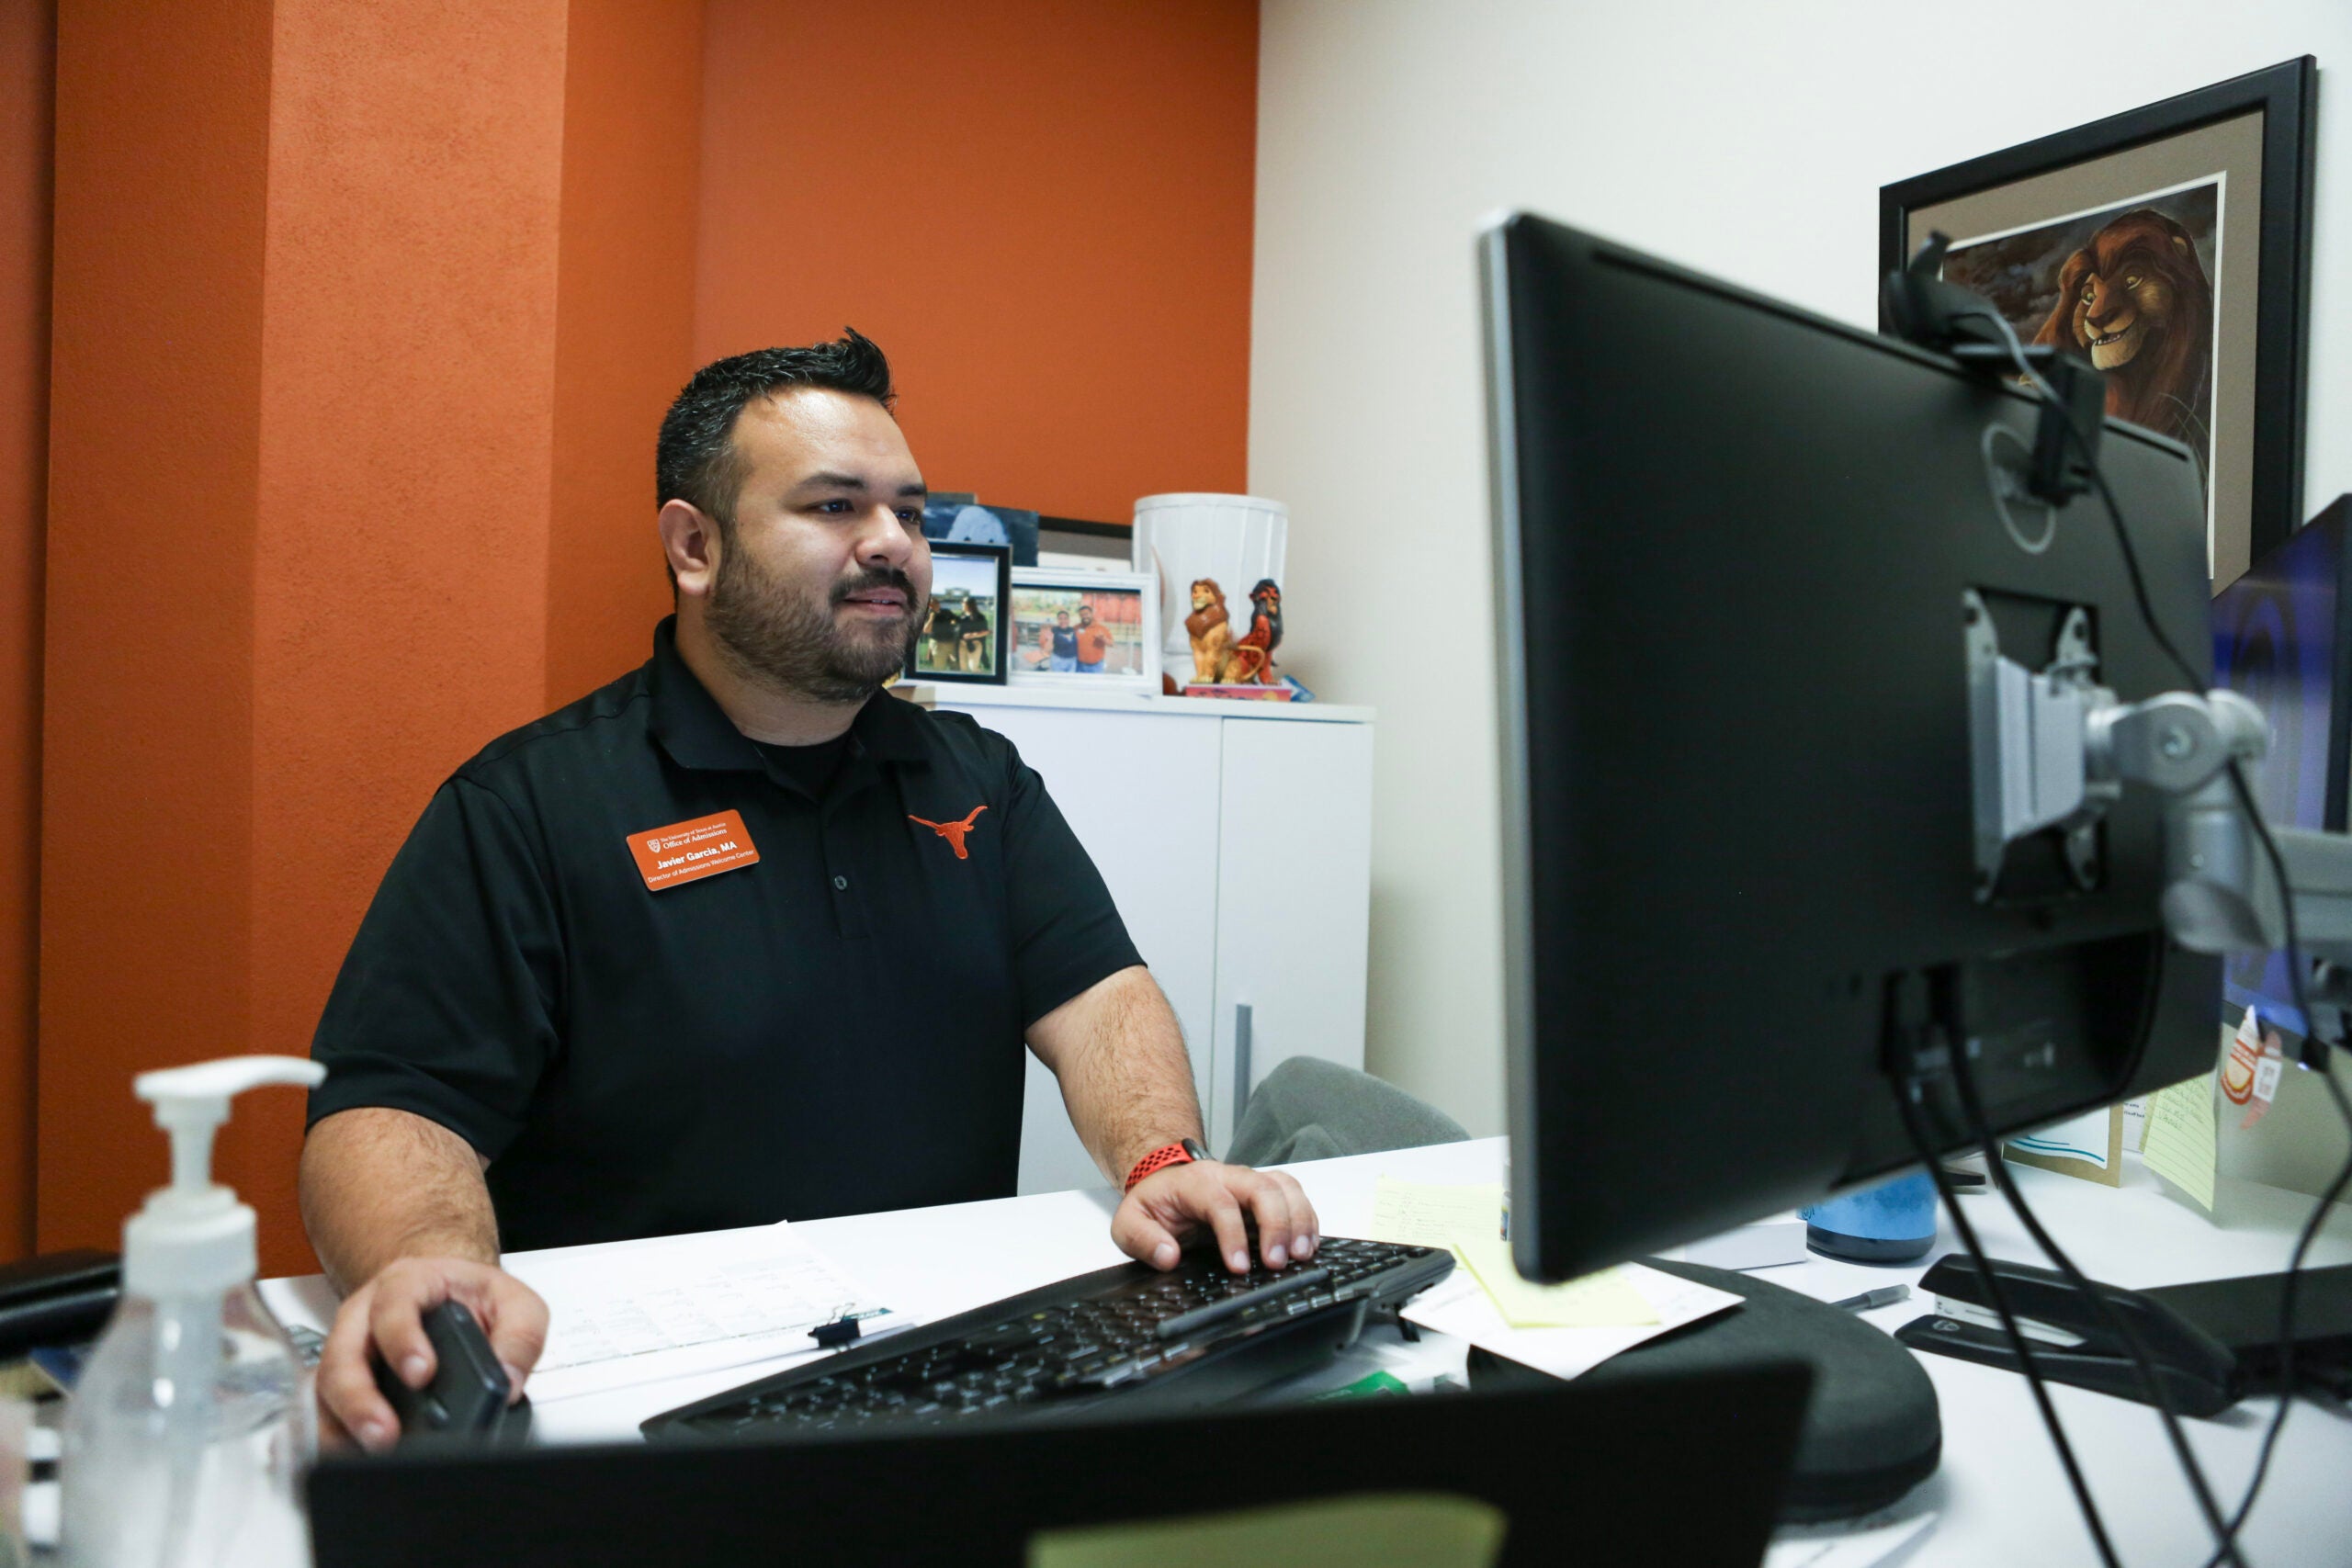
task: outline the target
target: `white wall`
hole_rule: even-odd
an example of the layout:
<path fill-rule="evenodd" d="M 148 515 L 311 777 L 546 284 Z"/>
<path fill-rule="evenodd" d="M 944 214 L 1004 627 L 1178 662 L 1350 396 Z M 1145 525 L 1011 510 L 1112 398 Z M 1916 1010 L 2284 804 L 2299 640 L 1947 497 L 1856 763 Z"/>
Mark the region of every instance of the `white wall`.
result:
<path fill-rule="evenodd" d="M 1522 206 L 1856 323 L 1874 323 L 1880 186 L 2299 55 L 2352 68 L 2352 5 L 2344 0 L 2150 0 L 2120 11 L 2107 0 L 1985 0 L 1963 8 L 1880 1 L 1263 0 L 1250 428 L 1250 488 L 1293 508 L 1285 590 L 1287 661 L 1324 696 L 1379 706 L 1368 1065 L 1484 1134 L 1501 1131 L 1498 886 L 1486 491 L 1472 238 L 1489 209 Z M 2352 487 L 2352 116 L 2322 114 L 2305 513 Z"/>

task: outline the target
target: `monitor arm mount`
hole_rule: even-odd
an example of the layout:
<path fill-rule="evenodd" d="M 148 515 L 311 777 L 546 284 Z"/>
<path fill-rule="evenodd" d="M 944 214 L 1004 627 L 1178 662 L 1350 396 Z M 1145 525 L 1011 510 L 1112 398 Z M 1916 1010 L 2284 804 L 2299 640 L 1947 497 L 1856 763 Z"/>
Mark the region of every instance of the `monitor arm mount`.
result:
<path fill-rule="evenodd" d="M 2165 798 L 2165 885 L 2160 906 L 2167 933 L 2184 948 L 2208 953 L 2269 952 L 2286 947 L 2290 909 L 2311 1017 L 2304 1063 L 2317 1066 L 2352 1018 L 2352 836 L 2274 826 L 2268 829 L 2285 874 L 2283 886 L 2233 779 L 2231 763 L 2259 761 L 2270 743 L 2267 722 L 2254 704 L 2233 691 L 2169 692 L 2130 704 L 2098 683 L 2089 610 L 2077 606 L 2064 612 L 2049 663 L 2038 672 L 2001 652 L 1986 604 L 1973 589 L 1962 595 L 1968 669 L 1978 898 L 1993 898 L 2007 848 L 2024 836 L 2055 829 L 2064 835 L 2068 867 L 2079 886 L 2094 886 L 2099 874 L 2098 822 L 2129 787 L 2153 789 Z"/>

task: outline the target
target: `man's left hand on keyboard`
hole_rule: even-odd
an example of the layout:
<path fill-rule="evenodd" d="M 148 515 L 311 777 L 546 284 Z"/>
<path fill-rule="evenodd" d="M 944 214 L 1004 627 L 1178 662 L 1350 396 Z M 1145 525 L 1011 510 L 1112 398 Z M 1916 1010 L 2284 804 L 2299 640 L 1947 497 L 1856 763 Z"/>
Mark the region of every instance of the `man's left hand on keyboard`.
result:
<path fill-rule="evenodd" d="M 1215 1235 L 1219 1254 L 1234 1273 L 1246 1273 L 1250 1264 L 1246 1222 L 1254 1220 L 1261 1256 L 1266 1267 L 1276 1269 L 1312 1257 L 1320 1237 L 1317 1215 L 1299 1183 L 1288 1174 L 1212 1161 L 1196 1161 L 1167 1167 L 1145 1178 L 1128 1191 L 1111 1222 L 1114 1241 L 1131 1257 L 1164 1270 L 1176 1266 L 1182 1241 L 1205 1226 Z"/>

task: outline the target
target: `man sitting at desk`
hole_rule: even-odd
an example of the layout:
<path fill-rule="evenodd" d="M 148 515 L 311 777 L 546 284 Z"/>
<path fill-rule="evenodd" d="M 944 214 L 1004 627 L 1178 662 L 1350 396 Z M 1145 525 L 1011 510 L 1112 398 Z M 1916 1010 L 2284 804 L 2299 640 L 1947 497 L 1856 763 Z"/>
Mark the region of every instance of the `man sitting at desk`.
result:
<path fill-rule="evenodd" d="M 1110 1229 L 1129 1255 L 1171 1268 L 1182 1237 L 1205 1226 L 1231 1268 L 1247 1268 L 1246 1207 L 1270 1268 L 1314 1253 L 1317 1218 L 1295 1179 L 1169 1153 L 1203 1131 L 1178 1021 L 1134 947 L 1099 875 L 1042 784 L 1008 742 L 956 713 L 930 714 L 878 691 L 905 662 L 930 598 L 923 479 L 890 412 L 891 379 L 881 350 L 854 332 L 839 343 L 738 355 L 698 371 L 665 416 L 658 443 L 659 527 L 677 600 L 639 671 L 488 746 L 442 784 L 385 875 L 331 994 L 312 1050 L 330 1075 L 312 1097 L 300 1184 L 306 1229 L 332 1281 L 346 1294 L 319 1370 L 323 1407 L 371 1448 L 396 1436 L 367 1361 L 371 1346 L 413 1387 L 430 1375 L 420 1313 L 451 1296 L 467 1303 L 519 1382 L 543 1348 L 547 1306 L 498 1266 L 502 1247 L 520 1250 L 1006 1196 L 1016 1185 L 1026 1043 L 1057 1077 L 1073 1125 L 1104 1172 L 1131 1182 Z"/>

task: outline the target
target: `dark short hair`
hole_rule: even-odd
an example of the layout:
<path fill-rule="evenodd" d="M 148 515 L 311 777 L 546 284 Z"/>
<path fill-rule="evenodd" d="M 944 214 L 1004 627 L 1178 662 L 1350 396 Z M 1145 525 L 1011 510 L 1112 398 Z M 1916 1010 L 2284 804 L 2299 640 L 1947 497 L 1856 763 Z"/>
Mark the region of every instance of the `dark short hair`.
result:
<path fill-rule="evenodd" d="M 657 507 L 673 499 L 685 501 L 726 528 L 731 525 L 733 507 L 746 476 L 730 435 L 741 412 L 754 400 L 782 390 L 812 386 L 875 399 L 888 410 L 896 400 L 884 351 L 851 327 L 841 340 L 808 346 L 767 348 L 720 359 L 700 368 L 673 400 L 662 423 L 657 445 Z"/>

